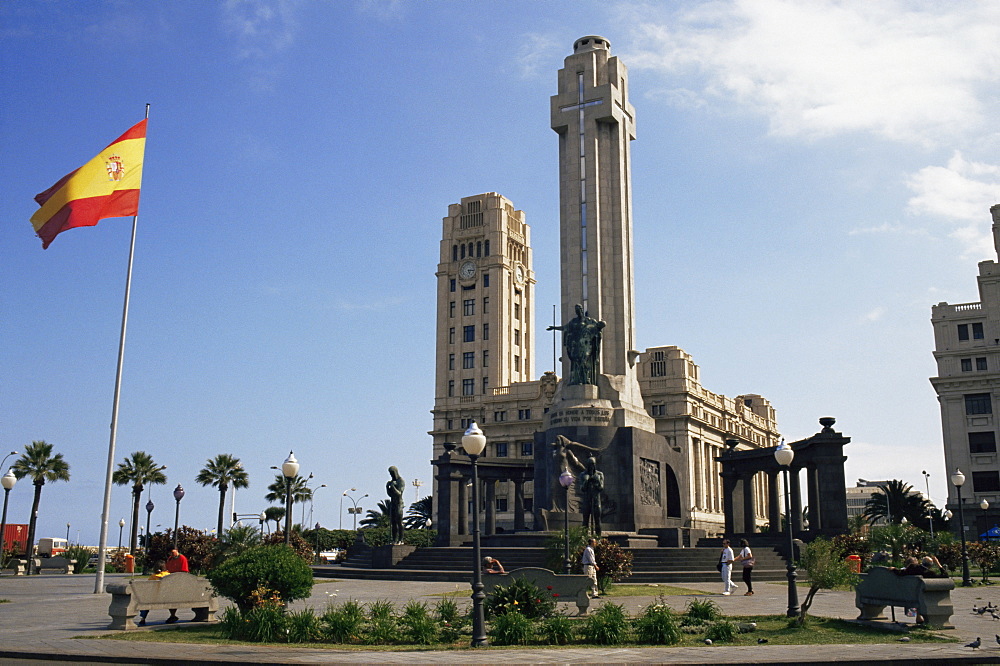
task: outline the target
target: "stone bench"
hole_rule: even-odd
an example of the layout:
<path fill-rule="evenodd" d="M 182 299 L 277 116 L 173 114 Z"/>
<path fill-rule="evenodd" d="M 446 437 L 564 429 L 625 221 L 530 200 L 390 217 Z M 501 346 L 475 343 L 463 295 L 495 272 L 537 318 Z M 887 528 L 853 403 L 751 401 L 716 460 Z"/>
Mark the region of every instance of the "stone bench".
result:
<path fill-rule="evenodd" d="M 861 575 L 862 580 L 856 587 L 856 606 L 860 611 L 859 620 L 872 620 L 885 619 L 883 611 L 886 606 L 908 608 L 916 608 L 919 615 L 925 618 L 927 625 L 932 628 L 947 629 L 955 628 L 948 623 L 954 610 L 950 597 L 950 591 L 956 587 L 951 578 L 925 578 L 913 575 L 902 576 L 885 567 L 874 567 L 866 574 Z"/>
<path fill-rule="evenodd" d="M 7 568 L 11 570 L 13 575 L 17 576 L 20 575 L 27 575 L 30 573 L 28 560 L 13 558 L 8 562 Z"/>
<path fill-rule="evenodd" d="M 190 608 L 196 613 L 193 621 L 214 621 L 219 606 L 211 585 L 206 579 L 183 572 L 177 572 L 156 580 L 135 579 L 122 583 L 111 583 L 106 586 L 106 591 L 111 593 L 112 597 L 108 612 L 112 619 L 109 629 L 129 630 L 138 629 L 132 619 L 142 610 Z"/>
<path fill-rule="evenodd" d="M 531 567 L 526 567 L 512 570 L 506 574 L 483 573 L 484 590 L 488 595 L 497 586 L 509 586 L 514 580 L 526 579 L 532 582 L 544 592 L 558 595 L 556 602 L 576 602 L 581 616 L 587 614 L 590 603 L 591 580 L 587 575 L 569 574 L 557 574 L 548 569 Z"/>
<path fill-rule="evenodd" d="M 39 574 L 45 571 L 53 571 L 64 574 L 73 574 L 76 561 L 60 556 L 45 558 L 36 558 L 32 561 L 34 574 Z"/>

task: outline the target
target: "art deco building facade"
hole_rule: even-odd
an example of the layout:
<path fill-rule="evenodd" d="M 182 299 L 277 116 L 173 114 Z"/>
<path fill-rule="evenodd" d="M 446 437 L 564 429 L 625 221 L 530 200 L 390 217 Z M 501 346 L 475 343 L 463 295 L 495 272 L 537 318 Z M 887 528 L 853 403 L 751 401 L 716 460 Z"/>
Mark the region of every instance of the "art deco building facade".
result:
<path fill-rule="evenodd" d="M 995 509 L 1000 501 L 1000 460 L 997 455 L 998 419 L 1000 412 L 1000 264 L 993 260 L 979 262 L 978 288 L 980 301 L 957 304 L 940 303 L 932 307 L 932 324 L 934 332 L 937 375 L 930 380 L 937 394 L 940 406 L 946 469 L 949 477 L 960 469 L 966 478 L 961 497 L 966 501 L 964 515 L 968 537 L 974 538 L 1000 519 Z M 1000 257 L 1000 204 L 991 207 L 994 244 Z M 956 488 L 949 482 L 948 508 L 958 517 L 958 500 Z M 984 498 L 991 504 L 990 513 L 981 512 L 978 505 Z"/>

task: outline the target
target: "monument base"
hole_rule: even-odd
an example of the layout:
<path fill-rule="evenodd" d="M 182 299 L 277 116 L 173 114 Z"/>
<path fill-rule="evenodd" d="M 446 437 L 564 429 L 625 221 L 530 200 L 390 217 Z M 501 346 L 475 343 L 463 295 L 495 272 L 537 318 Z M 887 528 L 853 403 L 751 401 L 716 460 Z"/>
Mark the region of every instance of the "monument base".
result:
<path fill-rule="evenodd" d="M 388 569 L 394 567 L 401 560 L 416 550 L 416 546 L 405 544 L 390 544 L 373 548 L 373 568 L 378 569 Z"/>

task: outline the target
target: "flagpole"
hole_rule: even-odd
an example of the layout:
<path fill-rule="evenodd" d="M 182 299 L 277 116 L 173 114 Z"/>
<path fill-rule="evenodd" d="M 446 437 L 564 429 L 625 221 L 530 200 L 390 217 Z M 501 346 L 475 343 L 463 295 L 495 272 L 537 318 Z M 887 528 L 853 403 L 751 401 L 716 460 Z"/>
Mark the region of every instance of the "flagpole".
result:
<path fill-rule="evenodd" d="M 137 212 L 133 219 L 123 309 L 114 393 L 104 494 L 99 543 L 98 563 L 95 581 L 94 594 L 103 593 L 106 556 L 111 494 L 114 466 L 119 405 L 127 324 L 138 215 Z M 148 119 L 150 106 L 147 102 L 144 117 Z"/>

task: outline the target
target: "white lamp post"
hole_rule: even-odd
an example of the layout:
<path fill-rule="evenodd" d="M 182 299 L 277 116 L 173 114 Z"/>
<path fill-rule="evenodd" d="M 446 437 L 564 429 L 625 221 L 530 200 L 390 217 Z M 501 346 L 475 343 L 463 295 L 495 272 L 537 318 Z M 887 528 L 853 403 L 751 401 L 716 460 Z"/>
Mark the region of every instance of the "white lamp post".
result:
<path fill-rule="evenodd" d="M 478 458 L 485 448 L 486 438 L 476 423 L 472 422 L 462 437 L 462 446 L 471 461 L 472 475 L 472 495 L 474 519 L 473 528 L 473 581 L 472 585 L 473 617 L 473 630 L 471 643 L 472 647 L 481 647 L 488 646 L 488 642 L 485 632 L 485 627 L 483 603 L 485 596 L 481 573 L 480 521 L 479 516 L 479 490 L 477 464 Z"/>
<path fill-rule="evenodd" d="M 966 478 L 964 474 L 957 468 L 956 473 L 952 474 L 950 479 L 953 485 L 956 487 L 959 513 L 959 526 L 962 548 L 963 581 L 962 585 L 967 587 L 972 585 L 969 569 L 969 565 L 967 547 L 965 536 L 965 528 L 963 506 L 963 500 L 961 494 L 961 489 L 965 482 Z"/>
<path fill-rule="evenodd" d="M 123 516 L 119 522 L 119 526 L 120 530 L 119 537 L 118 551 L 121 552 L 122 536 L 123 529 L 125 525 L 125 520 Z"/>
<path fill-rule="evenodd" d="M 176 504 L 175 513 L 175 521 L 173 537 L 173 548 L 177 550 L 178 544 L 179 510 L 179 506 L 181 501 L 185 495 L 185 492 L 181 484 L 178 484 L 173 492 L 173 496 L 175 499 Z"/>
<path fill-rule="evenodd" d="M 2 519 L 0 519 L 0 552 L 5 548 L 5 534 L 7 518 L 7 509 L 10 490 L 15 486 L 17 479 L 11 467 L 7 473 L 0 478 L 0 483 L 4 490 L 4 498 L 2 514 Z"/>
<path fill-rule="evenodd" d="M 788 590 L 788 608 L 786 613 L 787 617 L 798 617 L 800 613 L 796 581 L 797 576 L 794 561 L 793 520 L 792 515 L 792 502 L 789 478 L 789 469 L 794 457 L 794 451 L 783 440 L 775 450 L 774 456 L 777 463 L 783 468 L 786 494 L 786 513 L 789 544 L 789 558 L 787 568 Z"/>
<path fill-rule="evenodd" d="M 343 491 L 340 502 L 340 514 L 339 529 L 343 530 L 343 523 L 342 519 L 343 515 L 343 498 L 346 497 L 348 492 L 355 492 L 358 490 L 353 487 Z"/>
<path fill-rule="evenodd" d="M 281 467 L 282 474 L 285 478 L 286 494 L 285 536 L 285 544 L 290 546 L 291 541 L 290 537 L 291 533 L 292 517 L 292 493 L 291 482 L 298 474 L 300 465 L 295 458 L 292 451 L 283 463 Z"/>
<path fill-rule="evenodd" d="M 559 478 L 559 483 L 564 489 L 564 574 L 571 574 L 571 565 L 569 551 L 568 524 L 569 502 L 568 498 L 569 492 L 569 488 L 573 483 L 575 479 L 573 475 L 568 469 L 564 469 Z"/>

